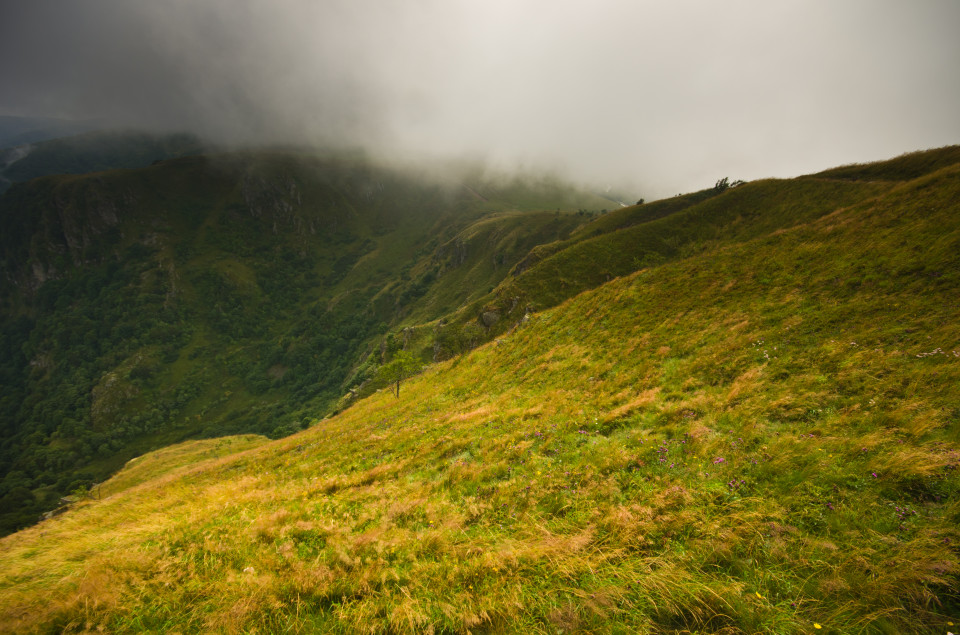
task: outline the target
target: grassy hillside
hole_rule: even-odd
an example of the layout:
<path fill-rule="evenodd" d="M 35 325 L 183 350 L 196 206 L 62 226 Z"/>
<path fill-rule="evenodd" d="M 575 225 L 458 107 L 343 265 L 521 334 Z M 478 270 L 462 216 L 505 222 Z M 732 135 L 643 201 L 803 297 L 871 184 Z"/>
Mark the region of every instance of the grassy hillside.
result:
<path fill-rule="evenodd" d="M 433 279 L 440 283 L 427 286 L 423 299 L 405 319 L 405 323 L 432 318 L 450 313 L 492 291 L 492 283 L 501 281 L 511 268 L 539 244 L 553 242 L 568 235 L 584 223 L 583 218 L 576 215 L 543 211 L 539 212 L 509 212 L 486 216 L 473 223 L 435 249 L 429 261 L 425 261 L 421 266 L 428 272 L 434 272 Z"/>
<path fill-rule="evenodd" d="M 268 152 L 177 158 L 143 169 L 45 177 L 12 187 L 0 202 L 0 533 L 32 523 L 70 491 L 101 481 L 135 455 L 185 439 L 245 433 L 281 436 L 299 429 L 332 407 L 351 383 L 361 383 L 375 373 L 377 359 L 359 366 L 360 357 L 374 349 L 376 338 L 413 314 L 428 321 L 495 286 L 531 245 L 564 237 L 586 218 L 556 209 L 574 210 L 596 199 L 567 185 L 538 179 L 449 178 L 441 182 L 353 157 Z"/>
<path fill-rule="evenodd" d="M 418 329 L 424 348 L 431 342 L 439 357 L 453 355 L 510 330 L 532 311 L 549 308 L 585 290 L 639 270 L 800 225 L 841 208 L 872 199 L 911 179 L 960 162 L 960 150 L 955 146 L 935 150 L 913 153 L 875 164 L 847 166 L 790 180 L 764 180 L 728 188 L 714 188 L 650 203 L 623 208 L 598 217 L 574 230 L 569 237 L 534 247 L 514 268 L 495 290 L 433 324 Z M 483 314 L 498 316 L 494 323 L 484 323 Z"/>
<path fill-rule="evenodd" d="M 156 476 L 0 541 L 0 624 L 10 632 L 511 632 L 944 633 L 960 622 L 960 399 L 955 387 L 960 384 L 960 164 L 874 190 L 873 195 L 810 213 L 783 230 L 734 233 L 739 239 L 713 244 L 611 281 L 537 314 L 502 338 L 404 381 L 399 398 L 384 390 L 296 435 Z M 787 197 L 769 196 L 775 214 Z"/>

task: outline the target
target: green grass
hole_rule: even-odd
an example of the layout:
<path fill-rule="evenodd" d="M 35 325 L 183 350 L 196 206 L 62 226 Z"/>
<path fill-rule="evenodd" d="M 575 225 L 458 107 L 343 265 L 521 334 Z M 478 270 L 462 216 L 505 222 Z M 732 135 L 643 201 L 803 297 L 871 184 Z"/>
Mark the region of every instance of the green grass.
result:
<path fill-rule="evenodd" d="M 904 181 L 911 180 L 960 162 L 960 147 L 953 146 L 940 149 L 908 153 L 889 160 L 863 164 L 856 164 L 838 167 L 815 174 L 810 178 L 825 178 L 847 180 L 874 181 Z"/>
<path fill-rule="evenodd" d="M 739 186 L 722 193 L 706 191 L 622 210 L 614 223 L 606 222 L 607 215 L 579 228 L 568 239 L 535 246 L 494 291 L 445 318 L 445 327 L 440 331 L 441 351 L 449 355 L 496 336 L 513 326 L 529 311 L 549 308 L 581 292 L 633 272 L 797 226 L 839 209 L 876 197 L 892 187 L 891 183 L 864 183 L 802 178 L 790 180 L 765 180 Z M 481 311 L 496 311 L 503 318 L 495 328 L 478 331 L 475 325 Z M 460 334 L 465 330 L 478 332 L 466 337 Z"/>
<path fill-rule="evenodd" d="M 206 460 L 240 452 L 257 447 L 268 440 L 264 437 L 255 434 L 212 439 L 191 441 L 175 444 L 130 460 L 118 473 L 91 491 L 91 495 L 101 498 L 113 495 L 145 482 L 157 479 L 185 467 L 192 468 Z"/>
<path fill-rule="evenodd" d="M 771 232 L 748 235 L 613 280 L 533 316 L 511 333 L 405 381 L 398 399 L 385 389 L 293 436 L 167 473 L 1 540 L 0 623 L 11 632 L 505 632 L 944 633 L 959 621 L 960 522 L 960 335 L 957 296 L 960 267 L 960 167 L 952 166 Z"/>
<path fill-rule="evenodd" d="M 495 337 L 515 326 L 528 311 L 549 308 L 576 294 L 632 272 L 796 226 L 863 201 L 870 201 L 902 183 L 957 163 L 960 153 L 955 146 L 915 153 L 873 164 L 849 166 L 791 180 L 763 180 L 720 191 L 713 189 L 621 209 L 599 217 L 573 231 L 568 238 L 534 246 L 494 291 L 444 317 L 441 329 L 431 323 L 422 330 L 439 357 L 453 355 Z M 494 328 L 481 328 L 480 315 L 494 310 L 501 318 Z"/>
<path fill-rule="evenodd" d="M 448 314 L 488 294 L 508 273 L 513 264 L 522 259 L 535 246 L 562 238 L 584 223 L 582 219 L 574 214 L 550 212 L 511 212 L 487 216 L 472 224 L 437 248 L 431 261 L 412 271 L 410 275 L 422 275 L 430 271 L 435 282 L 425 289 L 424 297 L 403 320 L 406 325 Z"/>

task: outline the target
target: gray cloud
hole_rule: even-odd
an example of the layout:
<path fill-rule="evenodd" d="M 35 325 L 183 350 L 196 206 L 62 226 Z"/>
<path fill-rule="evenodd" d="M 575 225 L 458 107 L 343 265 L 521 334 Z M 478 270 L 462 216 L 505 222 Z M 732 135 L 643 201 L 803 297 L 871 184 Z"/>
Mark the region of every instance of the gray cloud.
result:
<path fill-rule="evenodd" d="M 768 2 L 761 0 L 643 2 L 627 0 L 158 0 L 0 1 L 0 113 L 104 119 L 118 124 L 193 130 L 216 139 L 250 143 L 279 141 L 358 145 L 394 155 L 481 156 L 502 164 L 557 168 L 587 180 L 631 184 L 647 198 L 708 186 L 722 176 L 748 179 L 797 174 L 847 162 L 878 159 L 908 151 L 960 142 L 960 39 L 950 32 L 960 23 L 960 4 L 952 0 L 829 0 Z"/>

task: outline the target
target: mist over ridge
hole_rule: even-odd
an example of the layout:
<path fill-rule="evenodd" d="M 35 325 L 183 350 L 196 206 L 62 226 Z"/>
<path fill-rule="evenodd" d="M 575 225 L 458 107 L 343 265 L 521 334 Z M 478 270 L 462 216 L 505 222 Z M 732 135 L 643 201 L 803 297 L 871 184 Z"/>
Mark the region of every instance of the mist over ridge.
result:
<path fill-rule="evenodd" d="M 953 632 L 960 617 L 960 286 L 960 0 L 824 0 L 242 0 L 0 0 L 0 632 L 538 633 L 609 632 L 842 633 Z"/>
<path fill-rule="evenodd" d="M 960 141 L 960 89 L 952 67 L 960 55 L 960 45 L 949 29 L 960 21 L 960 6 L 950 1 L 814 3 L 656 3 L 607 0 L 592 3 L 525 1 L 310 2 L 293 0 L 278 3 L 168 0 L 142 4 L 108 0 L 71 4 L 42 1 L 3 5 L 0 32 L 0 113 L 100 120 L 121 126 L 195 132 L 218 143 L 259 144 L 286 143 L 358 147 L 389 158 L 469 156 L 506 169 L 522 166 L 556 171 L 575 180 L 627 186 L 651 199 L 704 187 L 725 176 L 747 179 L 795 175 L 828 165 L 865 161 Z"/>

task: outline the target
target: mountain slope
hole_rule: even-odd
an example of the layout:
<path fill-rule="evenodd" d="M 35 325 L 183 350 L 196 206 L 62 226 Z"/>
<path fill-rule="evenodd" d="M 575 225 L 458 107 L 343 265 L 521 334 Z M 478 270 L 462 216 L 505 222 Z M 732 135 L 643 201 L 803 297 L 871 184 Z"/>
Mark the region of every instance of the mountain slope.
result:
<path fill-rule="evenodd" d="M 462 351 L 478 341 L 487 341 L 513 327 L 530 311 L 548 308 L 584 290 L 595 287 L 615 277 L 733 242 L 742 242 L 770 232 L 784 230 L 861 201 L 869 200 L 904 182 L 960 162 L 960 147 L 949 147 L 905 155 L 876 164 L 848 166 L 790 180 L 764 180 L 729 188 L 716 188 L 614 211 L 576 229 L 568 238 L 535 247 L 494 291 L 454 314 L 446 316 L 440 328 L 432 325 L 423 332 L 433 331 L 440 357 Z M 478 329 L 484 313 L 498 315 L 498 323 Z"/>
<path fill-rule="evenodd" d="M 360 381 L 357 359 L 374 347 L 375 338 L 412 313 L 428 320 L 456 307 L 477 288 L 487 291 L 505 276 L 513 262 L 480 267 L 498 256 L 487 248 L 515 257 L 526 245 L 559 239 L 585 220 L 577 215 L 535 212 L 525 221 L 531 210 L 574 208 L 595 198 L 563 184 L 521 179 L 431 180 L 354 157 L 273 152 L 252 152 L 174 159 L 140 170 L 118 170 L 79 176 L 50 176 L 14 186 L 0 200 L 0 522 L 0 530 L 9 531 L 33 522 L 68 492 L 101 481 L 135 455 L 184 439 L 242 433 L 287 435 L 334 406 L 351 376 Z M 449 263 L 433 253 L 491 213 L 506 214 L 488 222 L 505 227 L 504 238 L 481 244 Z M 441 269 L 452 275 L 433 279 Z"/>
<path fill-rule="evenodd" d="M 18 632 L 76 631 L 381 632 L 945 632 L 958 618 L 960 491 L 960 328 L 960 165 L 952 165 L 784 229 L 716 245 L 622 277 L 532 316 L 511 334 L 405 381 L 398 399 L 384 390 L 296 435 L 129 487 L 0 541 L 5 567 L 0 574 L 1 623 Z"/>

